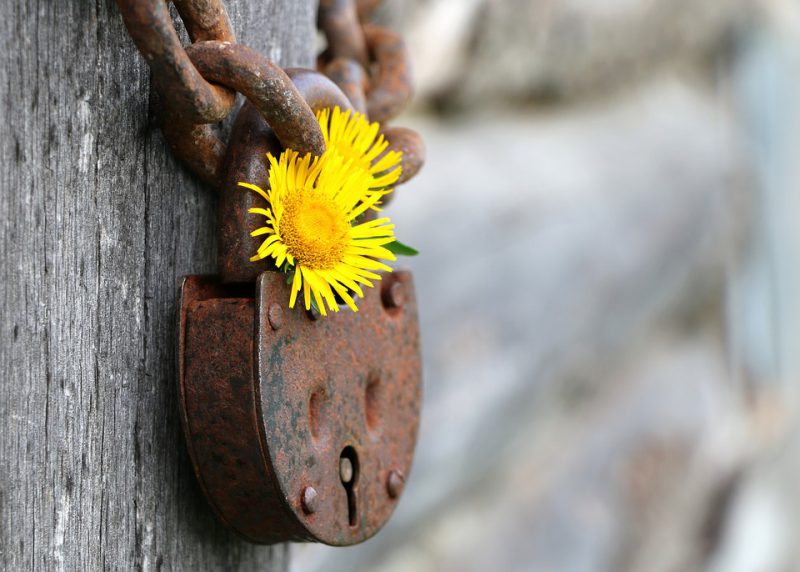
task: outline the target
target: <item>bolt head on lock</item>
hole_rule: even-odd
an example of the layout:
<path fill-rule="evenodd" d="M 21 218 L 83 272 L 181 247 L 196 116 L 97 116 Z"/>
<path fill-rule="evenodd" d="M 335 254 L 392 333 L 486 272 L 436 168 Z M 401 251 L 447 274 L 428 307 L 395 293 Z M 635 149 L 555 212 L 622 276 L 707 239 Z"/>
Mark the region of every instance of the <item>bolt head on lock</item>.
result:
<path fill-rule="evenodd" d="M 180 403 L 185 435 L 197 478 L 216 515 L 236 532 L 252 542 L 316 541 L 332 545 L 352 545 L 375 535 L 393 512 L 410 468 L 418 429 L 421 393 L 421 369 L 416 301 L 410 274 L 402 271 L 386 275 L 376 288 L 366 290 L 357 314 L 347 309 L 316 319 L 299 307 L 288 309 L 289 289 L 283 274 L 263 272 L 253 290 L 241 285 L 224 285 L 212 277 L 187 277 L 183 285 L 180 310 Z"/>

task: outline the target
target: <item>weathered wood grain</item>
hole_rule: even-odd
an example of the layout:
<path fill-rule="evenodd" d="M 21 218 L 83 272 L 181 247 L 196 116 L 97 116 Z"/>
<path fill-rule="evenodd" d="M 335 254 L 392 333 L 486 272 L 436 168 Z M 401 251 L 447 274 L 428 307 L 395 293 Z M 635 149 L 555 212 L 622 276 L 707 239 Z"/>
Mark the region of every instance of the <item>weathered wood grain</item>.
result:
<path fill-rule="evenodd" d="M 7 42 L 0 54 L 0 161 L 0 328 L 0 507 L 2 521 L 0 570 L 256 569 L 284 570 L 288 549 L 255 547 L 235 539 L 214 520 L 191 473 L 177 414 L 174 356 L 177 284 L 181 275 L 214 271 L 214 202 L 212 194 L 175 162 L 149 116 L 147 68 L 126 33 L 113 1 L 98 2 L 7 2 L 0 5 L 0 32 Z M 310 65 L 314 59 L 314 0 L 249 0 L 227 3 L 240 41 L 262 50 L 284 65 Z"/>

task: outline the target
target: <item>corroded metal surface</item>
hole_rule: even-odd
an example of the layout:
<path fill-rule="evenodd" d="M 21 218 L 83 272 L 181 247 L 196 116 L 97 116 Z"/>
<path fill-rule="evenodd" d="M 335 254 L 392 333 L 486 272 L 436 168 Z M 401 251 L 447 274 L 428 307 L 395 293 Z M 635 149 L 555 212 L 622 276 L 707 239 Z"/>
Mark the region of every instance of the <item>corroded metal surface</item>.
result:
<path fill-rule="evenodd" d="M 367 110 L 365 91 L 368 85 L 368 80 L 367 75 L 363 67 L 355 61 L 347 58 L 335 58 L 330 63 L 325 66 L 324 73 L 346 94 L 354 109 L 360 113 L 366 114 Z"/>
<path fill-rule="evenodd" d="M 236 93 L 222 87 L 213 85 L 204 79 L 190 61 L 174 28 L 166 3 L 162 0 L 117 0 L 119 9 L 129 33 L 150 67 L 153 75 L 153 80 L 171 113 L 182 117 L 189 123 L 208 123 L 220 121 L 231 111 Z M 234 35 L 223 6 L 219 0 L 185 0 L 179 3 L 186 18 L 187 28 L 194 34 L 221 41 L 234 41 Z"/>
<path fill-rule="evenodd" d="M 369 25 L 365 25 L 364 30 L 365 38 L 372 57 L 376 63 L 376 73 L 372 79 L 367 93 L 368 113 L 371 120 L 383 123 L 398 115 L 410 100 L 413 94 L 413 80 L 409 60 L 409 55 L 403 37 L 385 28 Z"/>
<path fill-rule="evenodd" d="M 209 123 L 215 123 L 225 118 L 232 109 L 235 99 L 235 91 L 206 81 L 190 60 L 174 28 L 166 3 L 160 0 L 118 0 L 119 8 L 129 32 L 151 68 L 154 82 L 161 96 L 160 120 L 167 140 L 174 153 L 206 182 L 216 186 L 221 172 L 225 146 Z M 192 41 L 212 40 L 235 43 L 235 36 L 225 8 L 220 0 L 175 0 L 176 7 Z"/>
<path fill-rule="evenodd" d="M 360 23 L 356 5 L 353 0 L 319 0 L 318 27 L 324 34 L 328 43 L 328 52 L 331 58 L 341 57 L 351 59 L 364 66 L 368 65 L 367 49 Z"/>
<path fill-rule="evenodd" d="M 207 124 L 194 124 L 173 116 L 162 117 L 162 129 L 166 140 L 172 151 L 184 164 L 204 181 L 215 188 L 219 188 L 220 180 L 223 169 L 226 146 L 215 130 L 214 126 Z"/>
<path fill-rule="evenodd" d="M 408 53 L 403 40 L 399 35 L 387 29 L 367 24 L 360 26 L 353 14 L 363 9 L 365 13 L 371 11 L 377 3 L 357 3 L 353 0 L 331 0 L 320 4 L 320 25 L 325 32 L 329 47 L 319 57 L 318 66 L 347 96 L 355 110 L 365 114 L 369 120 L 383 124 L 382 132 L 390 144 L 390 150 L 403 151 L 403 171 L 398 185 L 406 182 L 415 176 L 425 162 L 425 152 L 421 137 L 410 129 L 390 127 L 386 123 L 400 113 L 413 95 L 413 83 Z M 340 38 L 338 32 L 343 28 L 350 30 L 351 43 L 359 44 L 363 40 L 368 49 L 369 65 L 365 68 L 353 54 L 357 52 L 347 41 Z M 383 203 L 387 203 L 393 198 L 390 194 Z"/>
<path fill-rule="evenodd" d="M 237 44 L 226 12 L 220 0 L 175 0 L 175 4 L 193 43 L 184 48 L 172 23 L 167 4 L 160 0 L 117 0 L 129 32 L 151 68 L 155 84 L 163 97 L 162 122 L 165 136 L 173 152 L 206 182 L 216 187 L 222 184 L 226 144 L 210 124 L 222 120 L 233 107 L 235 92 L 244 94 L 262 114 L 284 147 L 320 155 L 325 150 L 322 135 L 310 109 L 286 74 L 261 53 Z M 321 0 L 317 21 L 328 41 L 328 48 L 320 61 L 321 69 L 340 87 L 351 107 L 384 124 L 400 112 L 412 95 L 412 81 L 407 51 L 400 36 L 386 29 L 362 24 L 363 17 L 376 3 L 351 0 Z M 421 146 L 410 143 L 412 138 L 404 135 L 402 143 L 410 151 L 405 163 L 402 183 L 411 178 L 422 164 Z M 302 75 L 294 83 L 306 82 L 306 92 L 321 100 L 331 93 L 329 87 L 313 76 Z M 327 108 L 337 104 L 337 95 L 321 104 Z"/>
<path fill-rule="evenodd" d="M 287 68 L 286 72 L 304 99 L 315 113 L 327 108 L 339 107 L 344 110 L 354 109 L 351 102 L 339 87 L 330 79 L 316 71 L 302 68 Z"/>
<path fill-rule="evenodd" d="M 235 42 L 235 37 L 227 13 L 221 0 L 172 0 L 176 7 L 192 42 L 213 40 Z"/>
<path fill-rule="evenodd" d="M 425 161 L 425 148 L 424 143 L 420 135 L 416 132 L 407 128 L 391 126 L 382 128 L 381 132 L 389 143 L 388 151 L 392 150 L 402 152 L 402 171 L 401 176 L 397 183 L 399 185 L 404 183 L 412 178 L 418 173 Z M 390 193 L 386 198 L 391 199 L 394 193 Z"/>
<path fill-rule="evenodd" d="M 303 310 L 285 308 L 290 289 L 281 273 L 264 272 L 255 287 L 223 286 L 214 278 L 188 277 L 184 282 L 180 310 L 180 384 L 182 417 L 197 478 L 217 515 L 242 536 L 253 542 L 318 541 L 334 545 L 350 545 L 373 536 L 393 512 L 410 468 L 418 426 L 421 390 L 417 307 L 410 275 L 402 271 L 387 275 L 375 289 L 367 289 L 358 314 L 344 311 L 315 321 Z M 398 306 L 385 304 L 395 283 L 403 293 Z M 281 307 L 280 318 L 271 309 Z"/>
<path fill-rule="evenodd" d="M 318 61 L 319 67 L 345 91 L 358 110 L 362 110 L 361 102 L 366 99 L 366 110 L 370 120 L 385 123 L 397 115 L 411 98 L 413 91 L 409 55 L 401 36 L 385 28 L 362 23 L 360 18 L 366 18 L 378 2 L 357 2 L 353 0 L 321 0 L 318 18 L 318 25 L 325 35 L 328 45 Z M 363 73 L 360 77 L 352 68 L 352 63 L 360 66 Z"/>
<path fill-rule="evenodd" d="M 320 98 L 327 94 L 333 104 L 345 104 L 347 100 L 345 96 L 330 95 L 330 87 L 339 92 L 328 80 L 320 87 L 320 82 L 305 76 L 301 78 L 304 84 L 297 87 L 288 74 L 260 53 L 241 45 L 213 42 L 199 42 L 185 48 L 199 70 L 207 77 L 243 93 L 271 127 L 283 146 L 299 151 L 320 154 L 324 151 L 324 140 L 313 112 L 316 107 L 304 99 L 304 90 L 311 96 Z M 219 189 L 226 184 L 223 179 L 226 145 L 211 125 L 192 125 L 177 117 L 167 117 L 164 121 L 164 134 L 173 152 L 203 179 Z M 231 141 L 238 145 L 236 135 L 232 134 Z"/>
<path fill-rule="evenodd" d="M 324 152 L 325 146 L 322 134 L 313 112 L 287 74 L 263 54 L 246 46 L 222 42 L 209 41 L 194 43 L 186 48 L 187 53 L 198 70 L 208 79 L 229 87 L 243 94 L 259 111 L 275 132 L 282 145 L 304 154 L 308 152 L 318 155 Z"/>
<path fill-rule="evenodd" d="M 252 105 L 247 101 L 240 111 L 233 126 L 224 175 L 221 179 L 217 221 L 218 243 L 218 271 L 223 282 L 253 282 L 262 271 L 275 269 L 270 259 L 251 262 L 250 257 L 254 255 L 263 239 L 250 236 L 251 231 L 263 224 L 263 217 L 248 213 L 248 209 L 257 206 L 264 207 L 264 199 L 251 191 L 238 186 L 238 182 L 247 182 L 258 186 L 265 190 L 269 189 L 267 154 L 280 155 L 281 147 L 272 130 Z"/>
<path fill-rule="evenodd" d="M 372 14 L 379 5 L 382 0 L 357 0 L 357 10 L 359 17 L 362 21 L 368 20 L 372 15 Z"/>

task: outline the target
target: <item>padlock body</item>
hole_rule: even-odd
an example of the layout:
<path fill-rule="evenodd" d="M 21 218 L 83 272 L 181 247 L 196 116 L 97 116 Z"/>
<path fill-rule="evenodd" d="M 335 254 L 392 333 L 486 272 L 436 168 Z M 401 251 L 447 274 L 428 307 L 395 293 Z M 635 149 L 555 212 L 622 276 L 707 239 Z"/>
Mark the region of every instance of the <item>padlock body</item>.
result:
<path fill-rule="evenodd" d="M 351 545 L 375 535 L 392 514 L 411 466 L 419 421 L 421 393 L 421 370 L 416 300 L 409 272 L 387 273 L 374 289 L 366 289 L 357 314 L 345 307 L 340 312 L 316 319 L 302 308 L 288 309 L 289 291 L 284 274 L 264 272 L 253 286 L 223 285 L 215 277 L 186 277 L 182 290 L 179 329 L 180 403 L 185 435 L 198 480 L 216 515 L 244 538 L 254 542 L 315 541 L 333 545 Z"/>

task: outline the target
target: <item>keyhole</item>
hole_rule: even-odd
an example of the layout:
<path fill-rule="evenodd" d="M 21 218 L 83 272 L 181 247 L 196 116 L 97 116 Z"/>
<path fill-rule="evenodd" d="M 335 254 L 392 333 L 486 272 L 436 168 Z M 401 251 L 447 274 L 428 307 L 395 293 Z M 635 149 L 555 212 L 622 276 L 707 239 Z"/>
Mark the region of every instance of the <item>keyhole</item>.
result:
<path fill-rule="evenodd" d="M 349 526 L 353 527 L 357 525 L 358 514 L 356 500 L 357 502 L 356 492 L 355 488 L 358 480 L 359 472 L 359 466 L 357 453 L 351 445 L 344 448 L 340 456 L 340 462 L 339 466 L 340 472 L 340 479 L 347 495 L 348 515 Z"/>

